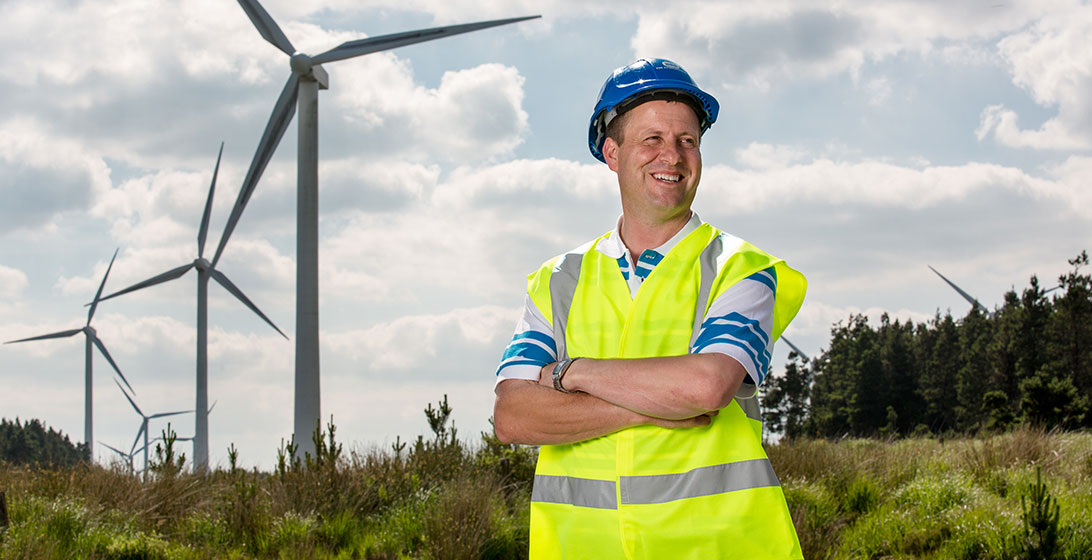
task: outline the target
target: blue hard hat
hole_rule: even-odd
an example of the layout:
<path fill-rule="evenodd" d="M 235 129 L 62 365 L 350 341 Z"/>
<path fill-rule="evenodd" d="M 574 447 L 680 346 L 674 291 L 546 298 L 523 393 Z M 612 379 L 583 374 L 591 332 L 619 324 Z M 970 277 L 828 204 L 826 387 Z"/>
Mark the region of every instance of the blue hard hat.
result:
<path fill-rule="evenodd" d="M 672 61 L 658 58 L 650 59 L 642 58 L 629 65 L 616 69 L 603 85 L 589 124 L 589 147 L 592 155 L 601 161 L 605 161 L 601 150 L 606 137 L 606 127 L 614 117 L 644 101 L 651 100 L 653 92 L 673 92 L 679 95 L 695 109 L 703 133 L 715 122 L 719 111 L 719 103 L 709 94 L 701 90 L 682 67 Z"/>

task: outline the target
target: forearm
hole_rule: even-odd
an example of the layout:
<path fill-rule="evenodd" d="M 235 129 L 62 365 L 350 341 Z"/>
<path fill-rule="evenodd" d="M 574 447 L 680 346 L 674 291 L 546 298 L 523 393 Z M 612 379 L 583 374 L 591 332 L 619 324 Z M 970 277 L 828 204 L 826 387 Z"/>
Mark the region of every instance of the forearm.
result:
<path fill-rule="evenodd" d="M 604 360 L 582 359 L 572 364 L 564 379 L 566 390 L 583 392 L 615 405 L 643 415 L 666 419 L 680 419 L 692 417 L 721 409 L 729 404 L 746 375 L 746 371 L 738 361 L 724 354 L 715 353 L 635 359 L 610 359 Z"/>
<path fill-rule="evenodd" d="M 563 393 L 531 381 L 514 379 L 501 382 L 497 387 L 494 414 L 494 424 L 498 438 L 505 442 L 537 445 L 573 443 L 609 434 L 628 427 L 644 424 L 654 424 L 667 428 L 683 428 L 707 425 L 710 419 L 704 415 L 677 420 L 666 420 L 650 417 L 610 403 L 586 393 Z"/>

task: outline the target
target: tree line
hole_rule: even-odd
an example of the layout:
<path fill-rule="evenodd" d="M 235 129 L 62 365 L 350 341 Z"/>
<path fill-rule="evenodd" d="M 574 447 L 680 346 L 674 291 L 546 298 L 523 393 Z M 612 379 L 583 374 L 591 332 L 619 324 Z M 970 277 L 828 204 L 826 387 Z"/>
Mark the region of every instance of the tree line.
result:
<path fill-rule="evenodd" d="M 922 323 L 892 319 L 885 313 L 876 326 L 860 314 L 833 325 L 828 348 L 810 362 L 793 353 L 783 375 L 769 378 L 760 393 L 767 431 L 787 437 L 858 437 L 943 434 L 974 434 L 986 431 L 1001 431 L 1023 423 L 1051 428 L 1074 429 L 1092 427 L 1092 276 L 1083 270 L 1090 263 L 1086 250 L 1069 262 L 1073 269 L 1059 278 L 1059 286 L 1044 289 L 1035 275 L 1020 293 L 1010 289 L 1000 307 L 989 313 L 977 306 L 959 320 L 947 312 Z"/>
<path fill-rule="evenodd" d="M 68 436 L 51 428 L 46 428 L 41 421 L 36 419 L 21 422 L 16 418 L 13 422 L 3 418 L 0 422 L 0 463 L 7 463 L 17 465 L 34 465 L 58 467 L 71 466 L 89 459 L 89 449 L 86 443 L 73 444 Z"/>

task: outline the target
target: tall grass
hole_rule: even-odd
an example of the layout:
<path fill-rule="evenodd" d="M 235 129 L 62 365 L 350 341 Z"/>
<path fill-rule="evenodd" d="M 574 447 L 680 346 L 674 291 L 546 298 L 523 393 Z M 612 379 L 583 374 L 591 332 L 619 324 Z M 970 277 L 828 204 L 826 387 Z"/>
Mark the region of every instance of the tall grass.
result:
<path fill-rule="evenodd" d="M 0 464 L 0 489 L 7 493 L 12 525 L 0 534 L 0 558 L 68 559 L 309 558 L 432 558 L 526 558 L 526 509 L 534 457 L 533 450 L 502 444 L 491 434 L 483 434 L 480 444 L 460 442 L 444 417 L 431 439 L 421 438 L 409 445 L 397 442 L 395 448 L 343 451 L 332 424 L 315 432 L 316 454 L 299 457 L 292 442 L 282 445 L 277 469 L 270 473 L 236 467 L 237 451 L 229 447 L 229 466 L 198 475 L 184 468 L 184 458 L 174 452 L 173 438 L 168 434 L 145 481 L 124 468 L 87 465 L 64 469 L 41 469 Z"/>
<path fill-rule="evenodd" d="M 942 439 L 922 438 L 889 441 L 869 440 L 802 440 L 781 442 L 767 450 L 781 481 L 807 559 L 906 558 L 953 559 L 1092 558 L 1092 434 L 1049 432 L 1026 426 L 1009 433 L 979 438 Z M 1057 506 L 1056 547 L 1049 556 L 1037 555 L 1033 539 L 1021 538 L 1031 517 L 1044 522 L 1027 504 L 1044 502 L 1047 497 Z"/>
<path fill-rule="evenodd" d="M 88 466 L 48 470 L 0 464 L 0 491 L 6 492 L 11 524 L 0 532 L 0 559 L 370 558 L 375 559 L 515 559 L 527 556 L 529 499 L 534 450 L 502 444 L 489 433 L 473 444 L 460 441 L 446 421 L 451 411 L 442 400 L 429 414 L 434 436 L 389 447 L 343 451 L 333 424 L 316 431 L 316 456 L 299 457 L 291 441 L 282 445 L 273 472 L 239 469 L 235 449 L 229 449 L 229 465 L 198 476 L 185 468 L 167 440 L 145 481 L 119 468 Z M 784 441 L 767 449 L 786 494 L 806 559 L 898 558 L 973 559 L 1092 558 L 1092 433 L 1052 433 L 1023 427 L 1015 432 L 976 439 L 826 440 Z"/>

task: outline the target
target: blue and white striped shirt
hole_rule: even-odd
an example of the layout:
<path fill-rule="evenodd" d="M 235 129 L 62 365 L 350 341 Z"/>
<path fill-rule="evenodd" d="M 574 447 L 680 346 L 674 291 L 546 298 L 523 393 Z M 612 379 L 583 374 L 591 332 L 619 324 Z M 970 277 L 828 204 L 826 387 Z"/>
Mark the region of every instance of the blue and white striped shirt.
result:
<path fill-rule="evenodd" d="M 691 353 L 720 353 L 728 355 L 740 362 L 747 371 L 750 379 L 737 393 L 740 398 L 748 398 L 762 381 L 769 370 L 772 348 L 770 337 L 774 299 L 777 279 L 773 267 L 754 274 L 732 286 L 711 303 Z M 557 351 L 552 328 L 529 296 L 525 300 L 525 307 L 512 339 L 506 349 L 497 372 L 497 383 L 506 379 L 537 380 L 542 366 L 556 361 Z M 620 271 L 627 282 L 634 297 L 642 282 L 667 253 L 683 238 L 702 224 L 695 213 L 685 227 L 663 246 L 644 251 L 634 267 L 630 265 L 630 257 L 616 229 L 593 248 L 618 261 Z"/>

